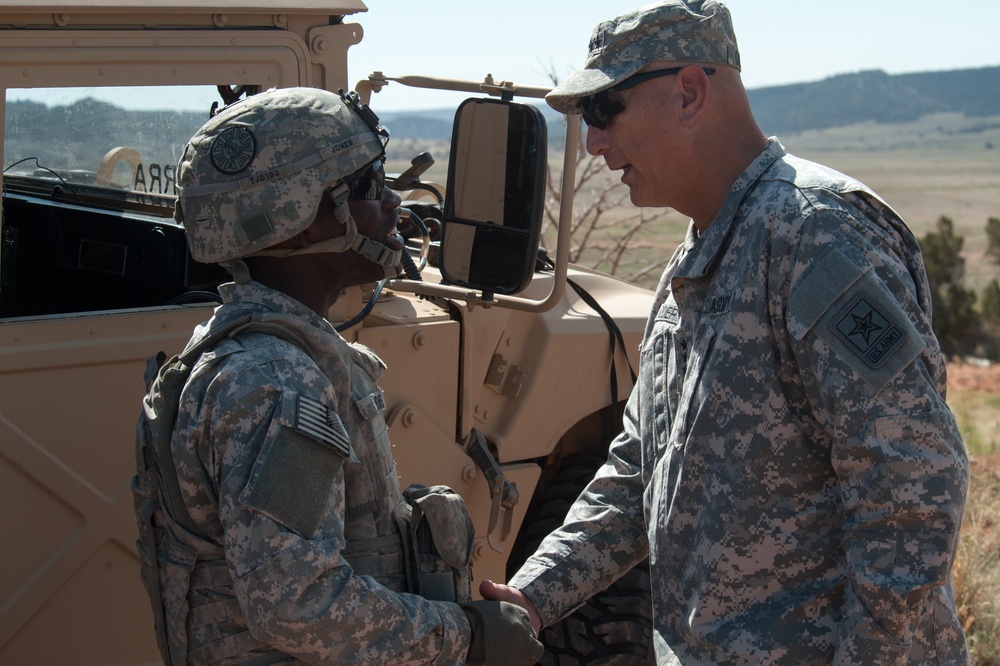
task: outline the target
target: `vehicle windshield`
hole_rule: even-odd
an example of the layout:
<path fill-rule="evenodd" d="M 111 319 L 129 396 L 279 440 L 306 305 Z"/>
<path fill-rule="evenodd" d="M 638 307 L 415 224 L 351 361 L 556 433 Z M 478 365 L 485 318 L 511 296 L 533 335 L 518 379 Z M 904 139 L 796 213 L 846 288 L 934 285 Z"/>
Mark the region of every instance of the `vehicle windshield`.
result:
<path fill-rule="evenodd" d="M 221 104 L 215 86 L 181 87 L 7 89 L 4 141 L 4 175 L 7 182 L 62 188 L 68 196 L 75 194 L 168 205 L 176 195 L 176 165 L 186 142 L 209 117 L 213 102 Z"/>

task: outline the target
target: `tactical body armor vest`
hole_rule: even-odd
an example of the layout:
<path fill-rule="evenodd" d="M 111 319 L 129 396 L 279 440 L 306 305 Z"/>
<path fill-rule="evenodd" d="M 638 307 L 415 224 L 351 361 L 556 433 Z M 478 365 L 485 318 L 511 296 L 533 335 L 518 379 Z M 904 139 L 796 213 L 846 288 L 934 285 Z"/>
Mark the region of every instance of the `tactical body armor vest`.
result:
<path fill-rule="evenodd" d="M 221 545 L 193 521 L 181 498 L 169 448 L 179 397 L 192 368 L 202 354 L 226 337 L 253 332 L 269 333 L 290 342 L 323 366 L 323 351 L 312 349 L 293 327 L 302 321 L 284 322 L 282 316 L 256 314 L 214 323 L 205 336 L 192 340 L 183 354 L 163 363 L 162 353 L 149 365 L 144 409 L 137 426 L 137 473 L 133 480 L 142 580 L 152 603 L 157 641 L 166 665 L 210 663 L 266 664 L 296 661 L 254 638 L 240 609 Z M 356 461 L 344 461 L 346 512 L 344 518 L 347 547 L 341 553 L 356 575 L 368 575 L 393 592 L 415 592 L 428 598 L 461 602 L 471 600 L 471 550 L 474 529 L 460 497 L 446 488 L 417 486 L 406 489 L 413 506 L 401 494 L 384 421 L 382 393 L 376 382 L 384 367 L 375 355 L 363 347 L 351 346 L 351 406 L 362 417 L 345 420 Z"/>

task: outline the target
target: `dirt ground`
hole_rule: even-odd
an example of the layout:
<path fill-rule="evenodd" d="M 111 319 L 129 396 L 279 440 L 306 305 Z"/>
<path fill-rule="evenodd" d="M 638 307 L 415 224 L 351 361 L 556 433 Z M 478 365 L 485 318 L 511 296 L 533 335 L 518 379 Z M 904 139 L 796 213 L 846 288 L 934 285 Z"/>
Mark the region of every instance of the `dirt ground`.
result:
<path fill-rule="evenodd" d="M 1000 363 L 958 362 L 948 363 L 948 387 L 965 391 L 978 391 L 1000 396 Z"/>

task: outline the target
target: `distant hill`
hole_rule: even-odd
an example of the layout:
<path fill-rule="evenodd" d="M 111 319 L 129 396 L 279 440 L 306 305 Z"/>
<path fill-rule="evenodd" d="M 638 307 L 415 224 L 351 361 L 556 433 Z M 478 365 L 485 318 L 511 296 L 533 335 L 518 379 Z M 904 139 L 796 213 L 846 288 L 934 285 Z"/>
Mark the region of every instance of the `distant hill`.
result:
<path fill-rule="evenodd" d="M 860 122 L 893 123 L 912 121 L 929 114 L 955 112 L 970 116 L 1000 115 L 1000 66 L 987 68 L 892 75 L 879 70 L 838 75 L 814 82 L 753 89 L 748 92 L 751 105 L 762 128 L 766 133 L 778 135 L 806 130 L 845 126 Z M 411 112 L 388 112 L 379 113 L 394 137 L 446 140 L 450 135 L 454 111 L 448 109 Z M 558 121 L 558 114 L 545 107 L 544 111 L 550 125 Z M 559 133 L 550 130 L 550 137 L 557 140 Z"/>
<path fill-rule="evenodd" d="M 391 139 L 403 138 L 447 141 L 451 137 L 455 109 L 445 109 L 409 112 L 382 112 L 377 109 L 377 99 L 372 107 L 389 130 Z"/>
<path fill-rule="evenodd" d="M 912 121 L 929 114 L 956 112 L 969 116 L 1000 115 L 1000 67 L 897 75 L 890 75 L 882 71 L 871 71 L 833 76 L 816 82 L 749 90 L 751 106 L 763 130 L 771 135 L 806 130 L 844 126 L 861 122 L 894 123 Z"/>
<path fill-rule="evenodd" d="M 814 82 L 749 90 L 750 103 L 764 132 L 781 137 L 796 132 L 846 126 L 866 122 L 885 124 L 909 122 L 931 114 L 955 113 L 967 117 L 1000 116 L 1000 67 L 895 75 L 876 70 L 840 75 Z M 48 107 L 37 102 L 10 102 L 6 109 L 6 140 L 18 145 L 7 145 L 6 163 L 30 155 L 64 165 L 69 154 L 85 166 L 117 144 L 122 136 L 150 143 L 131 146 L 144 155 L 162 155 L 163 164 L 174 164 L 188 138 L 206 120 L 206 113 L 155 111 L 125 113 L 110 104 L 85 98 L 67 107 Z M 395 146 L 409 152 L 413 141 L 446 141 L 450 138 L 454 109 L 405 112 L 382 112 L 374 108 L 390 131 Z M 554 149 L 562 144 L 561 117 L 541 101 L 537 102 L 549 123 L 549 137 Z M 159 131 L 146 133 L 124 130 L 124 123 L 132 123 L 139 127 L 157 127 Z"/>

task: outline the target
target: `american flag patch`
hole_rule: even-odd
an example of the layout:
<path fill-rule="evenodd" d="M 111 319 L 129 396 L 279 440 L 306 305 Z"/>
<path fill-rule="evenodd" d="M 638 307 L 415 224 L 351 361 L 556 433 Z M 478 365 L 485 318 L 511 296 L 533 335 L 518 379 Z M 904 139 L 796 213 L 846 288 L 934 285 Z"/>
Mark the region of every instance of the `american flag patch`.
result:
<path fill-rule="evenodd" d="M 317 400 L 300 394 L 297 401 L 296 422 L 295 429 L 300 432 L 330 447 L 347 459 L 351 458 L 350 440 L 339 416 L 326 405 Z"/>

